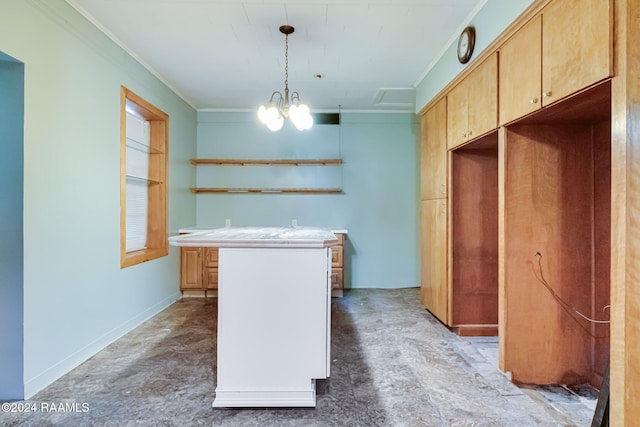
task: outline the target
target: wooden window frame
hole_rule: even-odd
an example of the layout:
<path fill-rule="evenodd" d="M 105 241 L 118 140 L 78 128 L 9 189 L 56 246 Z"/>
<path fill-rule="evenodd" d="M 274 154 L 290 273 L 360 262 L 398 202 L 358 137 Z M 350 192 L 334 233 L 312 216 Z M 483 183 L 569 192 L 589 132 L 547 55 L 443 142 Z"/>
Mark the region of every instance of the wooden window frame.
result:
<path fill-rule="evenodd" d="M 132 266 L 168 255 L 167 210 L 167 176 L 169 116 L 127 88 L 122 85 L 121 90 L 121 140 L 120 163 L 120 260 L 121 268 Z M 126 252 L 126 180 L 126 161 L 127 141 L 126 122 L 127 108 L 150 123 L 149 182 L 148 193 L 147 243 L 144 249 Z"/>

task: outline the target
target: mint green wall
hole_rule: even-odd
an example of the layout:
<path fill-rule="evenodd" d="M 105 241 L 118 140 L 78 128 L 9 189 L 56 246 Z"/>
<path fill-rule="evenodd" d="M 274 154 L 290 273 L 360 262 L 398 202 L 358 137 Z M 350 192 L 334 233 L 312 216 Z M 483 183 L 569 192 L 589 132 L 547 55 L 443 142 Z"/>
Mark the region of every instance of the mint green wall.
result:
<path fill-rule="evenodd" d="M 499 36 L 524 10 L 532 4 L 534 0 L 488 0 L 468 25 L 476 28 L 476 40 L 473 59 Z M 454 78 L 467 66 L 458 62 L 456 53 L 457 47 L 457 39 L 446 51 L 442 57 L 416 87 L 416 112 L 418 112 Z"/>
<path fill-rule="evenodd" d="M 287 125 L 275 134 L 258 123 L 254 113 L 228 113 L 198 112 L 198 158 L 239 158 L 262 159 L 293 158 L 343 158 L 342 166 L 197 166 L 197 179 L 199 187 L 343 187 L 344 194 L 335 195 L 255 194 L 201 194 L 197 196 L 197 226 L 222 226 L 227 218 L 236 226 L 260 225 L 269 226 L 288 226 L 294 218 L 299 225 L 347 229 L 349 234 L 345 252 L 347 286 L 357 288 L 381 288 L 412 287 L 418 285 L 418 227 L 417 210 L 418 157 L 416 116 L 412 114 L 365 114 L 343 113 L 341 125 L 316 125 L 310 131 L 300 132 Z"/>
<path fill-rule="evenodd" d="M 120 86 L 125 85 L 170 115 L 169 168 L 169 230 L 176 231 L 179 227 L 195 222 L 195 197 L 187 191 L 195 182 L 195 172 L 187 164 L 196 151 L 196 112 L 62 0 L 2 0 L 0 7 L 0 50 L 25 64 L 24 191 L 24 385 L 27 398 L 178 298 L 178 252 L 172 248 L 170 256 L 120 270 Z"/>
<path fill-rule="evenodd" d="M 2 200 L 0 204 L 0 277 L 0 399 L 21 399 L 24 395 L 23 376 L 23 214 L 23 136 L 24 114 L 24 65 L 0 52 L 0 196 Z"/>

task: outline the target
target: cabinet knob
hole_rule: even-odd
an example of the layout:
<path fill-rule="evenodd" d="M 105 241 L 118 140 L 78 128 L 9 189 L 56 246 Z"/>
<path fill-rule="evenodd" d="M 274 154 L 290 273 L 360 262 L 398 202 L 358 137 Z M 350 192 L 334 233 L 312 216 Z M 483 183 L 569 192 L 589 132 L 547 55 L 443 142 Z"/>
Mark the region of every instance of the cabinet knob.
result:
<path fill-rule="evenodd" d="M 471 130 L 469 130 L 467 135 L 469 136 L 473 136 L 471 135 L 473 134 Z"/>
<path fill-rule="evenodd" d="M 552 96 L 552 92 L 550 91 L 546 91 L 548 92 L 543 92 L 543 97 L 550 97 Z"/>
<path fill-rule="evenodd" d="M 530 104 L 534 104 L 538 103 L 538 98 L 533 98 L 529 100 Z"/>
<path fill-rule="evenodd" d="M 461 136 L 463 138 L 464 138 L 468 135 L 466 133 L 462 133 Z"/>

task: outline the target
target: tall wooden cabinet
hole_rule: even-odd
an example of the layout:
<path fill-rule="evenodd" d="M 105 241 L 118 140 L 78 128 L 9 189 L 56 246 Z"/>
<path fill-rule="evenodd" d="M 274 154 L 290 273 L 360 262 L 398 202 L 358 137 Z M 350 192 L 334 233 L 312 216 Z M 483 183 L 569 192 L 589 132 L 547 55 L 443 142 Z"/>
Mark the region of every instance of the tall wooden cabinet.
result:
<path fill-rule="evenodd" d="M 538 383 L 578 383 L 587 381 L 599 387 L 605 373 L 609 354 L 609 329 L 606 324 L 589 322 L 586 318 L 606 319 L 614 261 L 611 257 L 611 229 L 617 226 L 613 212 L 614 182 L 608 182 L 614 171 L 612 142 L 623 127 L 612 120 L 615 91 L 613 29 L 614 0 L 586 0 L 577 7 L 575 0 L 538 0 L 426 107 L 421 117 L 422 144 L 421 179 L 421 280 L 423 305 L 451 329 L 461 334 L 500 334 L 500 368 L 511 373 L 515 381 Z M 616 18 L 623 27 L 617 34 L 638 21 Z M 615 0 L 618 6 L 632 9 L 629 0 Z M 629 108 L 618 104 L 619 115 Z M 624 62 L 616 62 L 617 69 L 628 65 Z"/>
<path fill-rule="evenodd" d="M 511 372 L 515 381 L 567 383 L 588 380 L 597 386 L 608 364 L 610 368 L 610 425 L 634 426 L 640 418 L 640 332 L 640 280 L 640 243 L 636 218 L 640 215 L 640 122 L 638 65 L 640 61 L 640 3 L 636 0 L 536 0 L 456 78 L 423 109 L 423 115 L 444 99 L 455 100 L 455 88 L 472 75 L 473 66 L 498 51 L 499 62 L 498 197 L 498 219 L 499 347 L 501 369 Z M 594 319 L 610 319 L 611 323 L 591 323 L 577 314 L 573 308 Z M 440 220 L 423 215 L 423 221 L 432 221 L 421 229 L 432 230 Z M 563 309 L 543 280 L 572 308 Z M 423 245 L 422 263 L 435 259 Z M 456 187 L 449 185 L 449 199 L 455 199 Z M 473 144 L 460 143 L 466 151 Z"/>
<path fill-rule="evenodd" d="M 425 112 L 421 119 L 422 140 L 421 145 L 421 296 L 423 305 L 444 323 L 460 334 L 493 335 L 497 332 L 497 163 L 497 55 L 493 54 L 483 62 L 449 93 Z M 477 191 L 463 187 L 468 184 L 479 185 Z"/>
<path fill-rule="evenodd" d="M 448 183 L 447 162 L 448 154 L 446 146 L 447 125 L 447 99 L 443 98 L 421 117 L 421 202 L 420 206 L 421 248 L 422 255 L 421 270 L 421 297 L 423 305 L 437 317 L 446 323 L 449 317 L 447 266 L 447 255 L 448 251 L 447 238 Z"/>

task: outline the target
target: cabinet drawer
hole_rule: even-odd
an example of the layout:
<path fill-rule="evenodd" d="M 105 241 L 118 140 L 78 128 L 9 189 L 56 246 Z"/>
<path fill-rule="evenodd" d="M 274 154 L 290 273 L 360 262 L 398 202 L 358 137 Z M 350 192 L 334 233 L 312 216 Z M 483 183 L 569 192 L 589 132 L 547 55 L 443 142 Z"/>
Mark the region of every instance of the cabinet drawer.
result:
<path fill-rule="evenodd" d="M 207 247 L 205 250 L 204 266 L 207 267 L 218 267 L 218 248 Z"/>
<path fill-rule="evenodd" d="M 343 265 L 343 247 L 341 246 L 332 246 L 331 249 L 332 267 L 342 267 Z"/>
<path fill-rule="evenodd" d="M 333 268 L 331 274 L 331 288 L 334 289 L 343 289 L 343 268 Z"/>
<path fill-rule="evenodd" d="M 210 290 L 214 290 L 218 289 L 218 268 L 213 268 L 209 267 L 204 269 L 204 289 Z"/>

